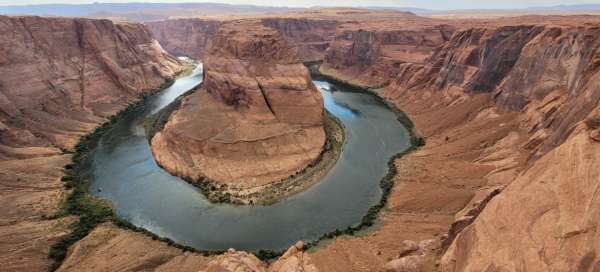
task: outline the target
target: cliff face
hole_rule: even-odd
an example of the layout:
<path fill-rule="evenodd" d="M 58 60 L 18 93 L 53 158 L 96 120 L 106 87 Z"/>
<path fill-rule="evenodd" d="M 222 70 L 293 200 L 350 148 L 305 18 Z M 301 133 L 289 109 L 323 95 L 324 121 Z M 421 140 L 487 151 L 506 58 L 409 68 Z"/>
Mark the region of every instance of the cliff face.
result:
<path fill-rule="evenodd" d="M 485 85 L 477 84 L 477 76 L 472 77 L 475 84 L 467 86 L 484 86 L 481 90 L 494 92 L 496 107 L 506 111 L 520 111 L 519 122 L 527 137 L 522 147 L 529 154 L 528 167 L 515 179 L 499 197 L 495 198 L 474 222 L 461 233 L 444 258 L 444 269 L 451 271 L 497 269 L 514 270 L 521 269 L 537 271 L 586 271 L 595 265 L 598 240 L 594 222 L 598 219 L 600 204 L 595 199 L 595 188 L 600 180 L 600 173 L 595 165 L 600 157 L 597 152 L 599 147 L 594 138 L 595 122 L 600 99 L 598 38 L 600 34 L 597 26 L 576 27 L 564 26 L 546 26 L 542 27 L 521 27 L 516 31 L 512 28 L 501 28 L 495 31 L 481 47 L 483 52 L 494 45 L 486 45 L 500 35 L 506 42 L 503 51 L 495 51 L 507 65 L 495 72 L 486 72 L 485 65 L 481 65 L 475 75 L 488 74 L 486 82 L 495 84 Z"/>
<path fill-rule="evenodd" d="M 182 55 L 197 59 L 202 59 L 211 39 L 215 36 L 221 23 L 215 20 L 201 19 L 179 19 L 175 20 L 170 20 L 151 22 L 145 23 L 163 47 L 169 52 L 175 55 Z M 297 54 L 302 61 L 308 61 L 321 60 L 325 51 L 333 39 L 338 22 L 334 20 L 301 18 L 267 18 L 261 19 L 262 25 L 278 30 L 283 37 Z"/>
<path fill-rule="evenodd" d="M 220 22 L 215 20 L 193 19 L 178 19 L 174 20 L 168 20 L 144 23 L 164 48 L 166 50 L 172 54 L 178 56 L 187 56 L 196 59 L 202 59 L 205 50 L 210 40 L 217 32 Z"/>
<path fill-rule="evenodd" d="M 422 64 L 437 48 L 445 43 L 454 31 L 454 27 L 421 19 L 425 22 L 406 22 L 407 25 L 394 25 L 390 26 L 380 23 L 369 25 L 364 25 L 353 22 L 347 23 L 339 27 L 334 40 L 326 51 L 323 64 L 320 71 L 357 85 L 372 87 L 378 87 L 386 85 L 395 77 L 403 64 L 412 63 Z"/>
<path fill-rule="evenodd" d="M 456 215 L 453 234 L 449 237 L 451 244 L 442 261 L 442 271 L 587 271 L 597 264 L 596 256 L 598 240 L 594 221 L 598 220 L 600 205 L 595 199 L 595 188 L 600 180 L 600 173 L 595 165 L 600 157 L 597 152 L 597 118 L 600 99 L 599 77 L 598 24 L 575 26 L 565 25 L 504 25 L 465 29 L 458 32 L 423 65 L 406 65 L 394 82 L 386 91 L 388 98 L 402 104 L 401 100 L 419 101 L 439 96 L 436 107 L 453 107 L 482 96 L 488 101 L 485 107 L 470 113 L 460 122 L 448 122 L 434 130 L 427 128 L 431 135 L 446 135 L 446 143 L 465 124 L 474 124 L 482 120 L 493 122 L 503 116 L 514 115 L 510 121 L 499 122 L 497 130 L 512 127 L 496 144 L 487 147 L 473 159 L 476 164 L 493 165 L 495 169 L 485 176 L 481 188 L 503 184 L 507 185 L 506 189 L 490 201 L 484 209 L 468 210 L 470 206 Z M 460 150 L 478 150 L 476 146 L 464 145 Z M 513 148 L 509 148 L 503 142 L 512 142 Z M 482 202 L 472 202 L 475 208 Z M 524 161 L 520 167 L 515 161 Z"/>
<path fill-rule="evenodd" d="M 116 24 L 106 20 L 64 19 L 51 19 L 35 17 L 0 17 L 0 32 L 4 34 L 0 46 L 0 122 L 11 129 L 3 129 L 0 144 L 7 147 L 42 146 L 50 144 L 63 149 L 71 149 L 79 137 L 87 133 L 107 117 L 113 114 L 141 95 L 148 94 L 159 87 L 181 69 L 178 61 L 166 54 L 143 26 L 134 24 Z M 5 156 L 12 152 L 3 152 Z"/>
<path fill-rule="evenodd" d="M 270 27 L 279 31 L 284 39 L 294 48 L 301 60 L 306 61 L 315 61 L 323 59 L 325 50 L 329 47 L 330 42 L 334 39 L 338 21 L 333 20 L 321 19 L 289 18 L 266 18 L 261 20 L 265 26 Z"/>
<path fill-rule="evenodd" d="M 68 19 L 31 17 L 0 17 L 0 145 L 0 207 L 0 219 L 0 235 L 5 242 L 0 245 L 0 251 L 8 254 L 1 254 L 0 261 L 5 271 L 45 271 L 50 261 L 47 257 L 48 249 L 58 236 L 65 234 L 69 219 L 49 220 L 42 219 L 55 213 L 59 206 L 64 190 L 61 180 L 63 167 L 70 162 L 70 156 L 61 150 L 71 150 L 80 137 L 90 132 L 108 117 L 122 109 L 142 95 L 151 93 L 182 69 L 180 63 L 165 53 L 144 27 L 136 24 L 116 24 L 106 20 Z"/>
<path fill-rule="evenodd" d="M 164 128 L 151 139 L 152 151 L 157 161 L 168 171 L 179 176 L 188 177 L 195 181 L 200 177 L 226 185 L 239 191 L 271 184 L 292 175 L 312 162 L 319 156 L 325 142 L 325 134 L 323 126 L 323 102 L 319 92 L 312 83 L 308 71 L 301 63 L 296 54 L 276 30 L 265 27 L 257 21 L 235 21 L 223 24 L 214 38 L 204 58 L 204 82 L 202 88 L 182 100 L 180 108 L 172 113 Z"/>

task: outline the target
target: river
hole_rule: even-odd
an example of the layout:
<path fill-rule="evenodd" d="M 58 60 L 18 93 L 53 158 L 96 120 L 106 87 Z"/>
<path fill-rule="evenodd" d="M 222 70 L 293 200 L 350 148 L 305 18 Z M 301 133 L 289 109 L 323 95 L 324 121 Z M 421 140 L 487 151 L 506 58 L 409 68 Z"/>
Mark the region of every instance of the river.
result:
<path fill-rule="evenodd" d="M 325 108 L 341 120 L 345 128 L 346 140 L 340 158 L 332 169 L 318 183 L 307 190 L 269 206 L 242 206 L 210 203 L 195 187 L 163 170 L 154 161 L 142 125 L 143 121 L 148 115 L 156 112 L 202 81 L 202 67 L 198 66 L 191 74 L 178 78 L 172 86 L 146 100 L 145 104 L 137 110 L 128 113 L 111 128 L 101 139 L 94 153 L 91 166 L 92 180 L 90 190 L 94 195 L 111 201 L 119 217 L 123 218 L 160 236 L 169 238 L 180 244 L 204 250 L 223 250 L 229 248 L 251 251 L 261 249 L 282 250 L 299 240 L 311 241 L 328 232 L 358 223 L 372 205 L 378 202 L 381 196 L 380 181 L 387 171 L 387 161 L 395 154 L 409 148 L 409 133 L 396 118 L 395 113 L 370 93 L 349 90 L 330 82 L 319 80 L 313 80 L 324 97 Z"/>

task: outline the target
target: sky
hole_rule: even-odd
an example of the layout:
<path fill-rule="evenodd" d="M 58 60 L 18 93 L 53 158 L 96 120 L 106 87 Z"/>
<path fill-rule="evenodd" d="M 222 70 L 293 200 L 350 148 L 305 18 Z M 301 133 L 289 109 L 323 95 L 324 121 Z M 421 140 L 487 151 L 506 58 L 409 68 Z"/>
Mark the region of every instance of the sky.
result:
<path fill-rule="evenodd" d="M 319 0 L 213 0 L 209 1 L 195 0 L 95 0 L 0 0 L 0 5 L 14 5 L 37 4 L 62 3 L 81 3 L 104 2 L 120 3 L 127 2 L 164 2 L 168 3 L 189 2 L 215 2 L 233 4 L 246 4 L 270 6 L 308 7 L 313 6 L 382 6 L 411 7 L 433 9 L 483 9 L 524 8 L 535 6 L 542 6 L 584 4 L 596 3 L 600 4 L 599 0 L 594 1 L 580 0 L 325 0 L 327 1 Z"/>

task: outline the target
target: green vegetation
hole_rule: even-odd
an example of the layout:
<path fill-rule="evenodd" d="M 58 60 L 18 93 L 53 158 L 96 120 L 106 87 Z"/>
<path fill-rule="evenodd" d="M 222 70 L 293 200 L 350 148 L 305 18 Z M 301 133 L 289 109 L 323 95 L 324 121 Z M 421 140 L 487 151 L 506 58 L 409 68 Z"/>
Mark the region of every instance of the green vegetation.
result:
<path fill-rule="evenodd" d="M 51 272 L 57 269 L 65 258 L 69 247 L 85 237 L 97 226 L 105 222 L 112 221 L 115 225 L 129 229 L 138 232 L 143 232 L 150 235 L 149 231 L 138 228 L 118 218 L 115 214 L 110 204 L 103 200 L 95 198 L 89 194 L 90 177 L 87 171 L 91 162 L 90 158 L 101 137 L 113 127 L 123 116 L 139 109 L 150 96 L 142 95 L 139 100 L 119 112 L 89 134 L 81 138 L 79 142 L 76 146 L 72 158 L 72 163 L 64 167 L 64 175 L 61 179 L 64 183 L 65 188 L 71 191 L 63 202 L 58 212 L 49 218 L 54 219 L 71 215 L 76 216 L 78 219 L 70 225 L 71 233 L 52 246 L 49 251 L 49 256 L 54 262 L 50 268 Z M 193 250 L 192 248 L 179 245 L 168 239 L 164 238 L 160 238 L 152 234 L 153 238 L 166 242 L 183 250 Z M 160 91 L 172 85 L 174 81 L 169 81 L 161 86 Z M 213 252 L 200 252 L 203 254 L 213 254 Z"/>
<path fill-rule="evenodd" d="M 92 152 L 102 135 L 108 131 L 117 122 L 118 117 L 134 110 L 142 104 L 139 102 L 129 106 L 118 114 L 86 136 L 82 138 L 75 148 L 75 152 L 72 157 L 72 164 L 65 166 L 63 179 L 66 188 L 71 191 L 63 203 L 59 211 L 52 218 L 57 218 L 69 215 L 75 215 L 79 219 L 70 225 L 72 232 L 50 248 L 49 256 L 54 262 L 50 270 L 56 270 L 65 258 L 69 247 L 86 236 L 92 230 L 98 225 L 115 217 L 112 208 L 107 202 L 93 197 L 89 194 L 88 189 L 90 182 L 89 177 L 85 170 L 89 165 L 90 161 L 89 158 Z"/>
<path fill-rule="evenodd" d="M 119 227 L 148 235 L 152 239 L 164 242 L 171 246 L 187 251 L 195 252 L 206 256 L 225 253 L 222 251 L 213 251 L 197 250 L 191 247 L 178 244 L 170 239 L 158 236 L 143 228 L 138 227 L 125 220 L 118 218 L 109 203 L 91 196 L 88 190 L 90 182 L 89 173 L 85 170 L 89 169 L 90 158 L 101 137 L 111 129 L 117 121 L 127 114 L 139 108 L 145 101 L 147 97 L 143 97 L 140 101 L 129 106 L 114 116 L 91 133 L 82 138 L 76 147 L 72 159 L 72 164 L 66 165 L 64 169 L 65 174 L 62 179 L 66 188 L 71 190 L 58 212 L 51 218 L 58 218 L 74 214 L 79 219 L 70 226 L 72 232 L 50 248 L 49 256 L 54 262 L 50 270 L 56 270 L 65 258 L 69 247 L 85 237 L 97 226 L 105 222 L 111 222 Z M 394 185 L 394 179 L 398 170 L 395 165 L 394 161 L 425 144 L 425 139 L 414 133 L 414 125 L 404 113 L 380 97 L 374 94 L 378 98 L 395 112 L 399 121 L 409 130 L 411 146 L 406 150 L 393 156 L 388 162 L 388 169 L 387 173 L 380 182 L 382 196 L 379 202 L 370 208 L 368 212 L 363 217 L 360 223 L 342 230 L 336 230 L 325 234 L 316 240 L 306 244 L 307 249 L 315 246 L 321 241 L 343 235 L 352 235 L 375 224 L 379 213 L 387 203 L 388 197 Z M 151 134 L 161 129 L 171 112 L 178 107 L 180 102 L 175 101 L 164 111 L 149 117 L 143 124 L 151 140 Z M 252 253 L 262 260 L 271 260 L 282 255 L 285 251 L 260 250 Z M 323 78 L 356 91 L 372 91 L 331 78 L 313 73 L 314 79 Z M 202 179 L 194 183 L 206 196 L 217 189 L 209 185 L 209 181 Z M 225 195 L 216 202 L 231 202 L 230 196 Z M 340 146 L 344 143 L 333 140 L 331 144 Z M 170 86 L 166 84 L 163 88 Z M 335 120 L 340 124 L 339 120 Z"/>
<path fill-rule="evenodd" d="M 371 207 L 363 217 L 360 223 L 356 225 L 350 226 L 345 229 L 337 229 L 323 235 L 317 239 L 306 244 L 307 249 L 314 247 L 320 242 L 327 239 L 331 239 L 343 235 L 353 235 L 372 226 L 376 223 L 379 212 L 386 206 L 389 195 L 392 191 L 394 184 L 394 179 L 398 171 L 394 161 L 425 145 L 425 139 L 415 132 L 414 125 L 407 115 L 395 106 L 378 95 L 372 89 L 366 89 L 361 87 L 320 73 L 316 64 L 308 68 L 310 68 L 313 79 L 324 79 L 334 83 L 352 91 L 359 91 L 371 93 L 382 103 L 392 110 L 396 115 L 399 122 L 409 130 L 410 142 L 410 147 L 403 151 L 391 157 L 388 161 L 388 170 L 386 174 L 380 182 L 380 187 L 382 191 L 382 195 L 379 202 Z"/>
<path fill-rule="evenodd" d="M 147 117 L 144 121 L 144 127 L 148 140 L 151 141 L 155 134 L 163 129 L 169 118 L 174 111 L 180 108 L 181 103 L 184 97 L 188 96 L 193 93 L 196 89 L 200 88 L 202 84 L 198 84 L 198 85 L 183 94 L 168 105 L 158 112 L 152 115 Z"/>

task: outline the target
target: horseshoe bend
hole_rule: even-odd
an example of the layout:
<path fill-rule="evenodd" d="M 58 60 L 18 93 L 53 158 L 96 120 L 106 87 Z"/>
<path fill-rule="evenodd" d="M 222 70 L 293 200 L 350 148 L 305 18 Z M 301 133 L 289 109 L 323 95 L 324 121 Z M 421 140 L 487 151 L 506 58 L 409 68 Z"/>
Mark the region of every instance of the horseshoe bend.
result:
<path fill-rule="evenodd" d="M 272 198 L 277 192 L 268 188 L 277 186 L 282 190 L 288 189 L 279 185 L 319 159 L 335 160 L 329 155 L 322 156 L 326 140 L 324 125 L 326 116 L 323 109 L 323 99 L 311 80 L 309 72 L 293 50 L 275 29 L 269 28 L 256 21 L 225 22 L 213 38 L 203 58 L 204 80 L 201 88 L 182 100 L 178 109 L 163 119 L 168 119 L 152 137 L 151 142 L 153 153 L 158 163 L 171 173 L 190 179 L 195 184 L 209 188 L 203 190 L 213 199 L 232 198 L 228 201 L 260 202 L 266 197 Z"/>
<path fill-rule="evenodd" d="M 528 271 L 596 271 L 600 265 L 597 227 L 600 205 L 596 195 L 600 177 L 600 6 L 592 4 L 521 9 L 522 2 L 511 9 L 493 10 L 489 3 L 468 4 L 483 10 L 440 10 L 385 8 L 295 8 L 197 3 L 141 3 L 61 5 L 0 6 L 0 52 L 0 238 L 0 271 Z M 458 8 L 465 8 L 463 1 L 449 1 Z"/>

